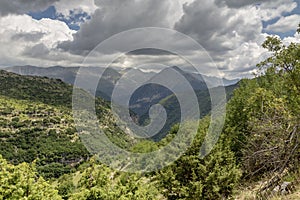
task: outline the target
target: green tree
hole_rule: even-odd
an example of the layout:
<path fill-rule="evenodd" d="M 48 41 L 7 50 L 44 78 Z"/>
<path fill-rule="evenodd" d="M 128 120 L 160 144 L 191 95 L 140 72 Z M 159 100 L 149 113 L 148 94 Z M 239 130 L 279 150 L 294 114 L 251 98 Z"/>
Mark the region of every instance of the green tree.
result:
<path fill-rule="evenodd" d="M 257 77 L 252 80 L 244 80 L 240 83 L 240 87 L 234 92 L 234 96 L 229 102 L 225 128 L 224 131 L 231 141 L 230 145 L 243 169 L 244 180 L 259 180 L 263 177 L 271 177 L 263 189 L 272 190 L 280 179 L 287 173 L 299 169 L 300 151 L 300 139 L 299 135 L 300 113 L 300 44 L 292 43 L 285 46 L 279 37 L 268 37 L 262 46 L 271 52 L 268 58 L 257 65 L 258 69 Z M 300 31 L 300 26 L 298 32 Z"/>
<path fill-rule="evenodd" d="M 45 199 L 58 200 L 63 199 L 58 195 L 58 191 L 54 189 L 51 185 L 42 178 L 37 175 L 34 165 L 30 165 L 25 163 L 20 164 L 16 166 L 10 164 L 0 156 L 0 199 L 7 200 L 36 200 Z"/>
<path fill-rule="evenodd" d="M 58 180 L 58 188 L 60 192 L 65 198 L 77 200 L 85 200 L 89 199 L 90 200 L 94 199 L 113 200 L 117 199 L 126 200 L 141 200 L 145 199 L 149 200 L 154 199 L 162 199 L 162 195 L 159 193 L 154 184 L 156 184 L 150 180 L 151 179 L 139 174 L 133 174 L 118 172 L 111 169 L 103 165 L 98 163 L 92 158 L 87 165 L 83 170 L 72 175 L 66 175 Z"/>
<path fill-rule="evenodd" d="M 209 124 L 209 117 L 207 117 L 201 120 L 198 133 L 190 149 L 178 160 L 173 164 L 159 171 L 156 178 L 159 180 L 161 189 L 164 195 L 169 199 L 220 199 L 230 197 L 234 188 L 237 184 L 241 174 L 235 160 L 234 154 L 231 150 L 227 140 L 224 135 L 223 135 L 213 151 L 203 159 L 199 158 L 200 148 Z"/>

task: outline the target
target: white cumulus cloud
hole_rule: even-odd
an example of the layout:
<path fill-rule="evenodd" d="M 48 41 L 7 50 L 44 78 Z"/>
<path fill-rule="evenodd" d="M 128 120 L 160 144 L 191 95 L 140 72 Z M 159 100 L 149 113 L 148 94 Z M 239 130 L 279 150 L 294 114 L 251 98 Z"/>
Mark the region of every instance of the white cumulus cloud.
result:
<path fill-rule="evenodd" d="M 300 15 L 289 15 L 291 16 L 282 17 L 275 23 L 267 26 L 266 29 L 268 31 L 279 32 L 284 33 L 290 31 L 295 30 L 295 26 L 296 28 L 300 22 Z"/>
<path fill-rule="evenodd" d="M 54 20 L 48 19 L 36 20 L 27 15 L 8 15 L 0 18 L 0 48 L 0 65 L 13 65 L 14 63 L 21 64 L 23 61 L 23 64 L 32 59 L 43 60 L 43 58 L 40 58 L 51 52 L 50 51 L 55 49 L 58 43 L 69 40 L 72 40 L 74 31 L 70 30 L 66 24 L 62 22 Z"/>

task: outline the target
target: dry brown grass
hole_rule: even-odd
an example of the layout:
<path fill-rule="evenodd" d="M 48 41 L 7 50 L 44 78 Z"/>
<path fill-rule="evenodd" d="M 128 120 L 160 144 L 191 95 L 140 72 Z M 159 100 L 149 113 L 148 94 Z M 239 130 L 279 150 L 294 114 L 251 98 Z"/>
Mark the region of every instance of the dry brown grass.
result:
<path fill-rule="evenodd" d="M 235 196 L 231 199 L 238 200 L 257 200 L 256 196 L 256 192 L 259 188 L 260 185 L 258 184 L 256 185 L 254 185 L 245 189 L 243 189 L 239 190 Z M 297 185 L 295 191 L 293 191 L 293 193 L 287 195 L 274 197 L 271 197 L 267 200 L 300 200 L 300 185 Z"/>

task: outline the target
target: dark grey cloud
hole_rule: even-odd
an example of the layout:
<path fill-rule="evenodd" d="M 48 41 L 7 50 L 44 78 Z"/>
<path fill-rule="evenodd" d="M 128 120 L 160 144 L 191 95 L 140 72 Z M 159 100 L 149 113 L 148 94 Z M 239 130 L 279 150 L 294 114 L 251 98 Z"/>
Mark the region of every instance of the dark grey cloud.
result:
<path fill-rule="evenodd" d="M 205 49 L 217 55 L 221 55 L 226 52 L 230 50 L 235 49 L 241 42 L 254 40 L 260 32 L 261 22 L 259 19 L 255 19 L 255 15 L 249 15 L 248 13 L 244 13 L 244 16 L 240 13 L 234 9 L 231 9 L 225 6 L 219 7 L 211 1 L 207 0 L 196 0 L 190 4 L 184 4 L 183 8 L 184 14 L 180 20 L 175 24 L 175 29 L 190 36 L 200 43 Z M 241 17 L 236 17 L 239 15 Z M 245 17 L 247 14 L 247 18 Z"/>
<path fill-rule="evenodd" d="M 213 3 L 206 1 L 197 1 L 197 0 L 192 3 L 183 5 L 184 14 L 180 20 L 175 24 L 175 29 L 192 37 L 202 44 L 206 49 L 211 50 L 218 51 L 221 44 L 217 45 L 215 44 L 218 43 L 217 39 L 212 43 L 211 39 L 220 31 L 222 31 L 224 24 L 227 20 L 228 16 L 221 16 L 219 11 Z"/>
<path fill-rule="evenodd" d="M 46 33 L 38 32 L 34 32 L 30 33 L 18 33 L 12 36 L 11 39 L 14 40 L 23 40 L 29 42 L 36 42 L 40 40 L 45 34 Z"/>
<path fill-rule="evenodd" d="M 91 20 L 81 26 L 81 28 L 74 36 L 74 41 L 66 42 L 59 45 L 59 48 L 64 49 L 76 54 L 84 54 L 95 48 L 99 43 L 115 34 L 131 29 L 151 26 L 160 27 L 166 27 L 168 22 L 166 20 L 168 13 L 169 0 L 99 0 L 94 2 L 100 7 L 92 16 Z"/>
<path fill-rule="evenodd" d="M 220 6 L 222 6 L 227 5 L 228 7 L 235 8 L 240 8 L 245 6 L 259 4 L 267 0 L 215 0 L 215 3 Z"/>
<path fill-rule="evenodd" d="M 28 56 L 32 58 L 41 58 L 49 54 L 50 50 L 42 43 L 38 44 L 33 46 L 34 47 L 29 47 L 25 48 L 24 52 L 23 50 L 23 55 L 26 56 Z"/>
<path fill-rule="evenodd" d="M 4 16 L 10 14 L 23 14 L 27 13 L 31 11 L 37 11 L 44 10 L 55 2 L 60 1 L 58 0 L 1 0 L 0 3 L 0 16 Z"/>

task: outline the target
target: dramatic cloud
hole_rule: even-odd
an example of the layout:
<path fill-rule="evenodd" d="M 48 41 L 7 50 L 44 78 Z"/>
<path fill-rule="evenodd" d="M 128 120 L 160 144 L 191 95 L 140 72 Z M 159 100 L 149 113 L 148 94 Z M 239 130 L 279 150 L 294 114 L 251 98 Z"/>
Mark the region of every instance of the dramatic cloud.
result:
<path fill-rule="evenodd" d="M 26 40 L 23 42 L 34 41 L 31 36 L 36 35 L 40 42 L 42 42 L 49 48 L 55 48 L 58 43 L 64 41 L 68 40 L 72 40 L 72 35 L 75 31 L 71 31 L 65 23 L 55 20 L 48 19 L 34 20 L 30 16 L 26 15 L 12 15 L 0 18 L 0 35 L 5 33 L 9 35 L 13 40 L 18 40 L 19 43 L 21 38 Z M 8 41 L 12 41 L 10 38 Z"/>
<path fill-rule="evenodd" d="M 194 38 L 210 52 L 225 52 L 236 48 L 242 44 L 245 41 L 255 40 L 261 32 L 262 28 L 262 24 L 260 18 L 256 15 L 257 11 L 255 7 L 251 7 L 246 9 L 242 9 L 238 10 L 225 7 L 217 7 L 212 1 L 204 0 L 197 0 L 193 3 L 188 5 L 184 5 L 184 14 L 180 21 L 175 25 L 175 29 L 188 35 Z M 254 13 L 251 15 L 248 13 Z"/>
<path fill-rule="evenodd" d="M 95 1 L 99 7 L 92 16 L 91 20 L 81 26 L 81 29 L 74 36 L 74 41 L 63 43 L 60 47 L 74 53 L 81 54 L 90 51 L 99 43 L 115 34 L 134 28 L 154 26 L 159 27 L 169 27 L 167 18 L 169 11 L 169 6 L 172 0 L 102 0 Z"/>
<path fill-rule="evenodd" d="M 223 62 L 218 63 L 223 67 L 223 74 L 230 78 L 243 77 L 248 77 L 252 75 L 251 73 L 255 72 L 256 67 L 256 63 L 257 64 L 267 58 L 268 54 L 267 55 L 267 50 L 261 47 L 261 43 L 266 39 L 267 34 L 263 34 L 265 35 L 261 35 L 260 41 L 254 42 L 245 42 L 239 47 L 227 53 L 227 55 L 223 57 Z"/>
<path fill-rule="evenodd" d="M 215 0 L 215 2 L 218 6 L 222 7 L 226 6 L 230 8 L 234 8 L 239 9 L 243 7 L 250 6 L 256 6 L 259 10 L 260 11 L 259 16 L 261 16 L 263 20 L 267 21 L 275 18 L 281 16 L 282 13 L 286 13 L 290 12 L 296 8 L 297 7 L 297 3 L 295 1 L 291 0 L 271 0 L 273 1 L 267 0 Z"/>
<path fill-rule="evenodd" d="M 290 15 L 292 16 L 281 17 L 277 22 L 266 27 L 266 30 L 269 31 L 276 32 L 280 32 L 282 33 L 290 31 L 295 30 L 295 26 L 296 28 L 300 22 L 300 15 Z"/>
<path fill-rule="evenodd" d="M 267 35 L 263 33 L 263 21 L 268 21 L 279 17 L 292 11 L 297 7 L 297 3 L 291 0 L 260 1 L 238 1 L 232 0 L 222 1 L 216 0 L 216 3 L 206 0 L 195 0 L 194 2 L 183 6 L 184 14 L 175 26 L 175 29 L 188 35 L 196 40 L 208 50 L 218 66 L 224 72 L 224 76 L 235 78 L 236 77 L 249 77 L 255 69 L 257 63 L 266 58 L 265 51 L 261 46 Z M 291 30 L 295 30 L 297 26 L 293 22 L 291 26 L 288 21 L 284 21 Z M 286 32 L 280 26 L 281 31 Z"/>
<path fill-rule="evenodd" d="M 296 0 L 276 0 L 272 1 L 262 0 L 119 0 L 51 0 L 47 1 L 41 0 L 30 1 L 20 0 L 11 1 L 5 0 L 0 3 L 0 66 L 23 65 L 27 64 L 43 66 L 56 65 L 70 66 L 79 65 L 86 65 L 99 66 L 113 59 L 134 41 L 150 46 L 157 43 L 183 49 L 187 52 L 186 59 L 198 58 L 197 51 L 188 44 L 171 36 L 165 37 L 159 34 L 151 34 L 146 32 L 142 35 L 131 35 L 101 52 L 97 52 L 94 58 L 90 59 L 90 63 L 81 64 L 86 55 L 101 42 L 121 32 L 136 28 L 149 27 L 158 27 L 174 29 L 191 37 L 204 47 L 214 60 L 216 65 L 222 70 L 222 75 L 229 78 L 248 77 L 255 71 L 255 65 L 267 56 L 266 51 L 260 46 L 268 35 L 275 34 L 283 38 L 283 43 L 299 42 L 300 38 L 298 34 L 293 35 L 300 19 L 299 7 Z M 187 64 L 176 55 L 161 51 L 140 49 L 125 56 L 115 61 L 114 66 L 131 67 L 145 63 L 148 67 L 143 69 L 155 71 L 159 69 L 152 63 L 183 66 Z M 204 57 L 202 65 L 209 74 L 213 65 L 210 60 Z M 49 7 L 55 10 L 54 17 L 47 20 L 50 11 L 39 12 Z M 26 14 L 34 11 L 40 20 L 34 20 Z"/>
<path fill-rule="evenodd" d="M 4 16 L 10 14 L 25 14 L 31 11 L 41 11 L 45 9 L 49 6 L 56 2 L 60 0 L 29 0 L 31 1 L 25 0 L 1 0 L 0 3 L 0 15 Z"/>

